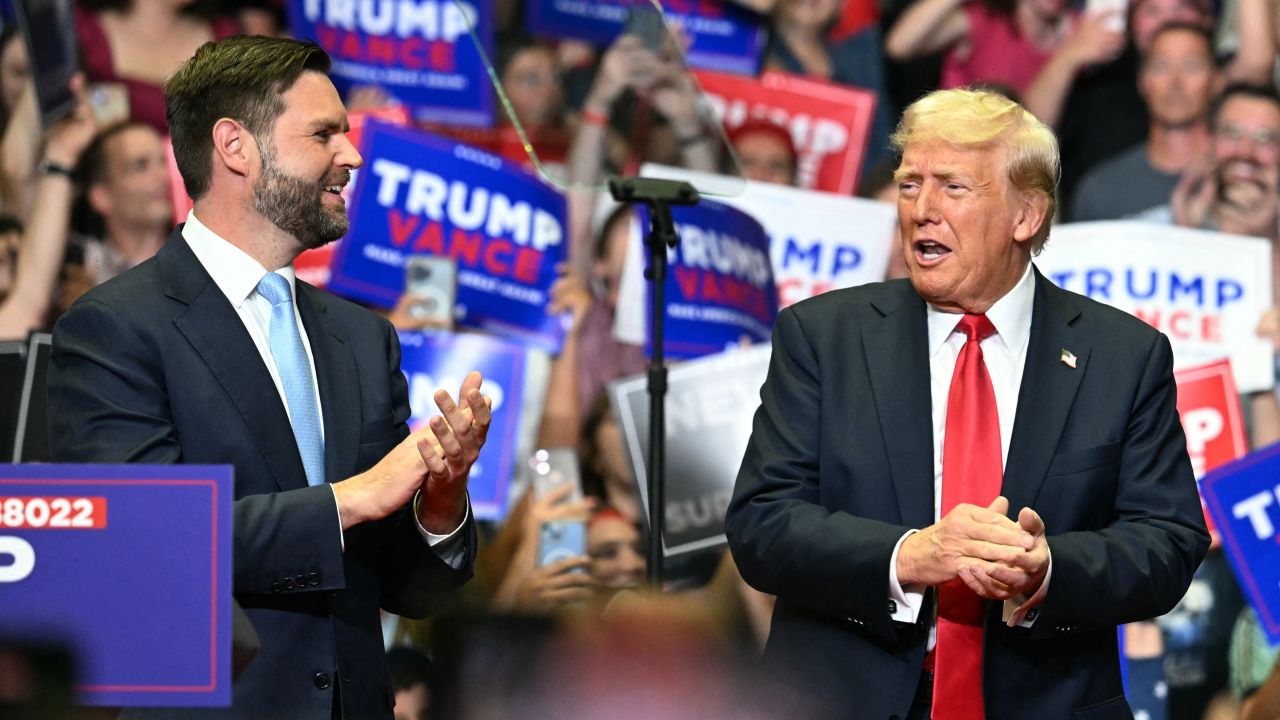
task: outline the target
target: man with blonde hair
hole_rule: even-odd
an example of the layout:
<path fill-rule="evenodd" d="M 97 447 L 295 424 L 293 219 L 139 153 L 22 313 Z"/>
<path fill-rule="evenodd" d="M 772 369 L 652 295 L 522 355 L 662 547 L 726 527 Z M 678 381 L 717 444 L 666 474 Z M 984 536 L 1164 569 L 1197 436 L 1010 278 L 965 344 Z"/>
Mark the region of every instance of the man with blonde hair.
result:
<path fill-rule="evenodd" d="M 1059 164 L 1056 140 L 1049 129 L 1017 104 L 993 93 L 949 89 L 926 96 L 908 108 L 892 141 L 903 154 L 898 172 L 900 228 L 909 278 L 832 292 L 785 309 L 775 327 L 773 358 L 725 526 L 734 557 L 747 582 L 778 597 L 766 659 L 795 701 L 796 715 L 865 718 L 1130 718 L 1120 679 L 1115 626 L 1163 614 L 1181 598 L 1209 543 L 1176 410 L 1171 351 L 1167 338 L 1131 316 L 1054 287 L 1030 263 L 1047 239 Z"/>

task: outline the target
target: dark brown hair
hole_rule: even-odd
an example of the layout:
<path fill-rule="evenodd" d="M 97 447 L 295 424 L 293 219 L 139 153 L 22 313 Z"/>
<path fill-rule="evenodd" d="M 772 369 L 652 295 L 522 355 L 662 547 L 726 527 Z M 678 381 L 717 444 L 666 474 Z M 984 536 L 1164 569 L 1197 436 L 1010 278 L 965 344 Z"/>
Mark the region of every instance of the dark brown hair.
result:
<path fill-rule="evenodd" d="M 221 118 L 231 118 L 241 123 L 256 136 L 268 138 L 275 121 L 284 111 L 283 94 L 307 71 L 326 73 L 330 67 L 329 56 L 315 43 L 258 36 L 236 36 L 203 45 L 165 84 L 167 115 L 176 161 L 189 195 L 198 200 L 207 192 L 211 172 L 212 128 Z"/>

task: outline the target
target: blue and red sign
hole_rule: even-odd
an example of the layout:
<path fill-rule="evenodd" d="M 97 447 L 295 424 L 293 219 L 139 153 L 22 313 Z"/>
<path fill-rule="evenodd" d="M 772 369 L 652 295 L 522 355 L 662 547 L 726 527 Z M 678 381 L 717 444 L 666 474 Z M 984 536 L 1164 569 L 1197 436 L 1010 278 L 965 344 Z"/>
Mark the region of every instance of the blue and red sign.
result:
<path fill-rule="evenodd" d="M 665 351 L 674 357 L 689 358 L 718 353 L 747 341 L 754 343 L 769 342 L 778 311 L 778 298 L 769 251 L 769 241 L 761 224 L 746 213 L 726 205 L 704 199 L 695 206 L 672 207 L 672 213 L 680 243 L 668 255 L 670 266 L 664 289 L 665 315 Z M 649 228 L 648 210 L 640 206 L 641 228 Z M 647 335 L 651 346 L 652 330 Z"/>
<path fill-rule="evenodd" d="M 401 367 L 408 381 L 411 410 L 410 428 L 415 431 L 425 426 L 432 416 L 440 413 L 432 397 L 437 389 L 444 388 L 456 397 L 463 380 L 470 371 L 477 370 L 484 376 L 481 392 L 493 400 L 492 420 L 485 444 L 470 473 L 468 490 L 475 518 L 483 520 L 501 520 L 506 514 L 509 482 L 513 474 L 525 397 L 526 348 L 485 335 L 412 332 L 401 332 L 399 336 L 403 353 Z"/>
<path fill-rule="evenodd" d="M 1262 628 L 1272 644 L 1280 643 L 1280 484 L 1280 444 L 1275 444 L 1210 472 L 1200 482 L 1201 495 L 1212 516 L 1242 589 L 1256 611 Z"/>
<path fill-rule="evenodd" d="M 352 87 L 377 86 L 411 109 L 414 120 L 486 127 L 493 125 L 494 95 L 483 58 L 494 54 L 493 0 L 388 0 L 356 2 L 352 0 L 288 0 L 288 15 L 293 36 L 314 41 L 332 57 L 331 79 L 344 97 Z M 484 49 L 483 57 L 472 37 L 472 30 Z"/>
<path fill-rule="evenodd" d="M 546 313 L 550 289 L 566 251 L 566 202 L 560 193 L 517 164 L 469 146 L 418 131 L 371 123 L 365 131 L 361 151 L 365 159 L 353 194 L 351 230 L 335 250 L 329 290 L 378 306 L 392 308 L 404 291 L 406 262 L 411 255 L 447 256 L 457 262 L 457 323 L 462 327 L 484 330 L 558 353 L 564 332 L 560 317 Z"/>
<path fill-rule="evenodd" d="M 759 16 L 740 6 L 719 0 L 660 0 L 668 23 L 677 26 L 690 43 L 686 50 L 688 64 L 695 68 L 747 75 L 756 74 L 765 39 L 764 24 Z M 649 0 L 529 0 L 526 4 L 527 27 L 535 34 L 555 38 L 572 38 L 603 46 L 611 44 L 623 31 L 632 8 L 653 8 Z"/>
<path fill-rule="evenodd" d="M 66 646 L 77 660 L 77 702 L 97 706 L 227 707 L 231 702 L 232 474 L 231 466 L 147 465 L 8 465 L 0 469 L 0 635 L 7 639 Z"/>

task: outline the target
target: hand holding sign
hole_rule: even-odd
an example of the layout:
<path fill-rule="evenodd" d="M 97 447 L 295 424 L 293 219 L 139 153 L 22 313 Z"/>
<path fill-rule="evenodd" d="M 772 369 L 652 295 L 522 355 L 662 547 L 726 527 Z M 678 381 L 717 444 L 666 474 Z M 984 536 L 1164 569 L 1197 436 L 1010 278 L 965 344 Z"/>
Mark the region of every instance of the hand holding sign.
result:
<path fill-rule="evenodd" d="M 430 532 L 443 535 L 452 532 L 465 518 L 467 476 L 485 440 L 491 419 L 491 400 L 482 396 L 479 391 L 482 380 L 480 373 L 472 371 L 463 383 L 459 395 L 468 407 L 459 407 L 446 390 L 438 390 L 435 395 L 436 404 L 444 415 L 434 417 L 428 427 L 411 434 L 368 471 L 333 485 L 344 530 L 360 523 L 387 517 L 409 502 L 417 491 L 422 490 L 418 513 L 419 522 Z"/>

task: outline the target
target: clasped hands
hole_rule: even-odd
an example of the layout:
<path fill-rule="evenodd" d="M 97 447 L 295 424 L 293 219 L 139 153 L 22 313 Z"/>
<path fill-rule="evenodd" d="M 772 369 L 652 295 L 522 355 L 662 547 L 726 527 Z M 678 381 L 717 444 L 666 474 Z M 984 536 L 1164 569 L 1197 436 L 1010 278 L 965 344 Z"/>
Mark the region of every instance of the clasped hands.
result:
<path fill-rule="evenodd" d="M 986 599 L 1003 600 L 1019 596 L 1032 597 L 1043 583 L 1048 569 L 1049 557 L 1044 525 L 1038 514 L 1030 508 L 1022 507 L 1016 523 L 1008 518 L 1009 501 L 1001 495 L 985 508 L 970 504 L 958 504 L 938 522 L 908 536 L 900 546 L 896 562 L 897 579 L 902 586 L 914 585 L 937 586 L 958 579 L 976 594 Z"/>
<path fill-rule="evenodd" d="M 439 535 L 449 534 L 459 526 L 466 517 L 468 475 L 485 441 L 492 418 L 492 399 L 480 393 L 482 374 L 472 371 L 463 381 L 459 394 L 460 406 L 445 389 L 437 390 L 433 398 L 442 415 L 432 416 L 425 427 L 413 432 L 369 470 L 333 485 L 344 529 L 359 523 L 386 517 L 405 505 L 419 490 L 418 520 L 427 531 Z"/>

